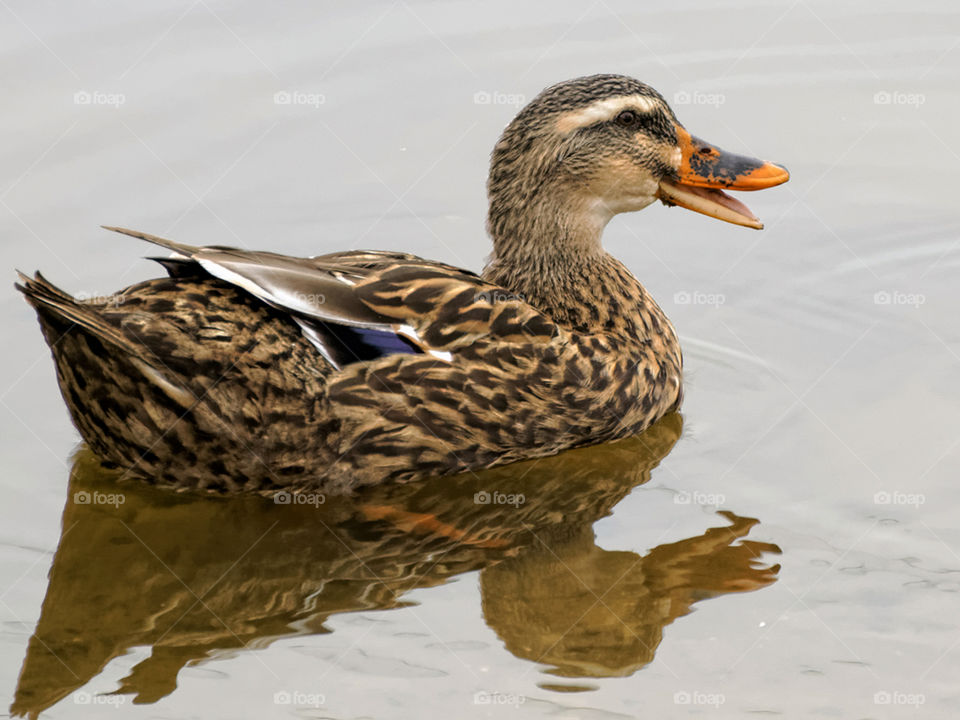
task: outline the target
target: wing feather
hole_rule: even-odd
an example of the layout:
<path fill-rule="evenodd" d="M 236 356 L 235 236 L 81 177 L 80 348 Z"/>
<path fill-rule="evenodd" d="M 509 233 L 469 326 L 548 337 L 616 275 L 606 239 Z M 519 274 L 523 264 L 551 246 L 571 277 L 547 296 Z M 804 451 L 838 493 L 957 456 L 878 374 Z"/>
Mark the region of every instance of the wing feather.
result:
<path fill-rule="evenodd" d="M 422 352 L 444 360 L 453 359 L 450 352 L 490 336 L 503 343 L 549 342 L 561 332 L 546 316 L 506 290 L 486 282 L 472 272 L 405 253 L 382 251 L 349 251 L 304 258 L 215 246 L 196 247 L 121 228 L 109 227 L 113 230 L 162 246 L 174 253 L 169 268 L 182 268 L 183 263 L 194 263 L 212 276 L 238 286 L 269 305 L 290 314 L 317 349 L 335 366 L 395 353 Z"/>

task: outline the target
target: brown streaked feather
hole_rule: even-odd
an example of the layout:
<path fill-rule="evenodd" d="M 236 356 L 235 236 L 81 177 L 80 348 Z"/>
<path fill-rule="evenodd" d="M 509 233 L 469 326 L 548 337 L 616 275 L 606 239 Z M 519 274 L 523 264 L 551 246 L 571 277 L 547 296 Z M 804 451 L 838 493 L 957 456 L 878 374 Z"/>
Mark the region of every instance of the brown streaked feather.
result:
<path fill-rule="evenodd" d="M 319 276 L 329 277 L 333 267 L 365 276 L 352 289 L 366 309 L 389 326 L 412 325 L 428 347 L 454 353 L 452 363 L 429 355 L 394 355 L 334 368 L 302 337 L 294 315 L 218 278 L 188 274 L 144 282 L 121 291 L 122 304 L 83 305 L 41 279 L 22 278 L 22 289 L 38 310 L 54 354 L 65 400 L 82 435 L 102 458 L 158 485 L 225 493 L 285 488 L 338 492 L 387 481 L 406 481 L 552 454 L 566 448 L 636 434 L 678 403 L 679 356 L 671 327 L 655 305 L 612 335 L 595 335 L 562 327 L 516 296 L 471 274 L 403 254 L 343 253 L 324 258 Z M 269 268 L 313 261 L 254 253 Z M 245 252 L 213 248 L 212 257 L 244 258 Z M 191 263 L 208 251 L 202 247 L 174 264 Z M 165 247 L 183 255 L 186 247 L 168 242 Z M 624 299 L 643 300 L 643 295 L 624 290 Z"/>
<path fill-rule="evenodd" d="M 503 288 L 483 280 L 474 273 L 409 254 L 372 251 L 339 252 L 310 258 L 295 258 L 274 253 L 249 251 L 222 247 L 192 247 L 144 233 L 117 228 L 107 228 L 169 248 L 182 259 L 195 262 L 212 275 L 238 286 L 274 307 L 304 318 L 394 332 L 404 325 L 413 328 L 417 334 L 408 338 L 425 351 L 448 351 L 470 343 L 479 337 L 492 336 L 505 343 L 550 340 L 560 332 L 545 316 Z"/>
<path fill-rule="evenodd" d="M 18 272 L 20 282 L 15 285 L 26 297 L 38 312 L 54 315 L 84 330 L 122 350 L 135 356 L 142 352 L 142 348 L 137 346 L 113 325 L 105 321 L 98 311 L 98 305 L 93 303 L 82 303 L 52 284 L 38 272 L 31 278 L 22 273 Z"/>

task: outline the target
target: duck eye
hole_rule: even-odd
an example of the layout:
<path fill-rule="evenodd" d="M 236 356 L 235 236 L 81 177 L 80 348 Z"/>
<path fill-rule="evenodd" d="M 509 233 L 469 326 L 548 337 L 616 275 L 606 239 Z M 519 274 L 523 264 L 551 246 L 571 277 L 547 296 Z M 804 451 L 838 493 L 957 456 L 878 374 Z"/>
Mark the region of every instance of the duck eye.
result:
<path fill-rule="evenodd" d="M 639 118 L 636 112 L 631 110 L 625 110 L 616 115 L 616 121 L 620 126 L 628 127 L 636 125 L 639 119 Z"/>

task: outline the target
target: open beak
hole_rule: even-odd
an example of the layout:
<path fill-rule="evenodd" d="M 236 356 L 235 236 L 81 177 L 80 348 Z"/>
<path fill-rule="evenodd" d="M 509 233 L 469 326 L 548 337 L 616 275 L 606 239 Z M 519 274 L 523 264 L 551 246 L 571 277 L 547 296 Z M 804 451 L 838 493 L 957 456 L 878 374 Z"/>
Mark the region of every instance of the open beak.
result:
<path fill-rule="evenodd" d="M 724 192 L 723 189 L 750 191 L 773 187 L 789 180 L 789 172 L 779 165 L 724 151 L 691 135 L 683 126 L 677 125 L 678 144 L 681 150 L 682 158 L 676 177 L 661 180 L 658 196 L 665 205 L 677 205 L 727 222 L 762 230 L 763 224 L 744 204 Z"/>

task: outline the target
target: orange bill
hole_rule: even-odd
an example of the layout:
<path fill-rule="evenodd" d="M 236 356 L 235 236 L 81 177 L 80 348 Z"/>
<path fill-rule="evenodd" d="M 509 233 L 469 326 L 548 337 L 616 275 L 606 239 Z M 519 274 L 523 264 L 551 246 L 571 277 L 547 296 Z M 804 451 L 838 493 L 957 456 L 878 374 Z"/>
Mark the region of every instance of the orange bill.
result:
<path fill-rule="evenodd" d="M 675 177 L 661 180 L 659 196 L 663 204 L 680 206 L 727 222 L 762 230 L 763 224 L 743 203 L 727 194 L 724 189 L 750 191 L 776 186 L 789 180 L 789 172 L 781 166 L 768 162 L 727 152 L 693 136 L 683 126 L 677 125 L 678 144 L 682 153 L 680 166 Z"/>

